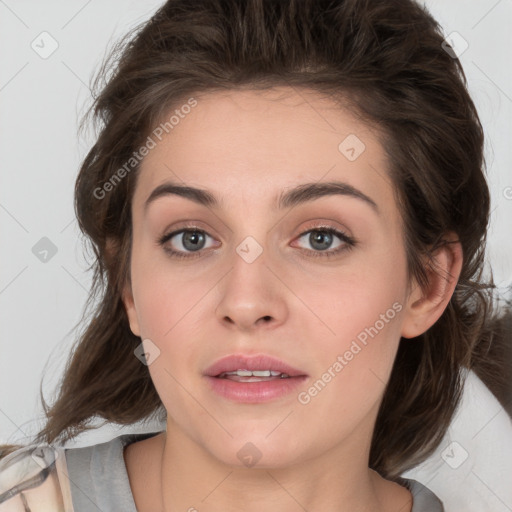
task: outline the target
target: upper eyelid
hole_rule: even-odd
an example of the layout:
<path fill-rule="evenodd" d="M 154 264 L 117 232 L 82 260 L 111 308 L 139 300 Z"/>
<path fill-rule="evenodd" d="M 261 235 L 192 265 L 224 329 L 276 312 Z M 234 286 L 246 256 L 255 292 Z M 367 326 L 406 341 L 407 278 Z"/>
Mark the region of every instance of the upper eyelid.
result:
<path fill-rule="evenodd" d="M 344 242 L 348 239 L 354 241 L 354 238 L 344 230 L 344 229 L 328 225 L 318 225 L 305 228 L 294 238 L 296 239 L 301 238 L 308 233 L 314 231 L 320 231 L 325 230 L 334 232 L 333 234 L 339 238 Z M 159 241 L 163 243 L 167 242 L 176 236 L 188 231 L 195 231 L 203 233 L 212 239 L 216 239 L 204 229 L 198 226 L 184 226 L 173 230 L 159 238 Z"/>

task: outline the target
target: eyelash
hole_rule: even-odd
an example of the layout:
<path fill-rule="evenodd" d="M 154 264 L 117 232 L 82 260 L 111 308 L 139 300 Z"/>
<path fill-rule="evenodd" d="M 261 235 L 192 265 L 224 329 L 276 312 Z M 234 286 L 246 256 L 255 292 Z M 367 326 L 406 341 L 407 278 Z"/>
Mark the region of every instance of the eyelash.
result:
<path fill-rule="evenodd" d="M 344 244 L 336 249 L 329 251 L 319 251 L 304 249 L 300 250 L 308 252 L 310 256 L 315 257 L 330 258 L 335 257 L 345 251 L 352 249 L 357 243 L 357 241 L 343 232 L 329 226 L 316 226 L 301 233 L 298 237 L 300 239 L 305 235 L 312 232 L 318 232 L 336 235 Z M 193 259 L 202 255 L 202 249 L 194 253 L 186 253 L 181 251 L 177 251 L 164 247 L 166 242 L 174 237 L 174 236 L 188 232 L 195 232 L 204 234 L 210 236 L 207 232 L 194 226 L 180 229 L 164 235 L 158 240 L 158 244 L 163 247 L 166 252 L 173 258 L 178 259 Z"/>

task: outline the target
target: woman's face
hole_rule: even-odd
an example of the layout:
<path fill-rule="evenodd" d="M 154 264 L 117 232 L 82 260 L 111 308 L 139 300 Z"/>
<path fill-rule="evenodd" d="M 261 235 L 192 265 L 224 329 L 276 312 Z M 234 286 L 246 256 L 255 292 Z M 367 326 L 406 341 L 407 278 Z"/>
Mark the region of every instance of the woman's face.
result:
<path fill-rule="evenodd" d="M 377 413 L 408 314 L 406 306 L 408 286 L 402 224 L 389 176 L 384 150 L 368 127 L 317 93 L 282 87 L 266 91 L 235 91 L 197 96 L 168 114 L 176 118 L 150 135 L 148 154 L 142 163 L 132 205 L 133 233 L 130 288 L 124 298 L 132 330 L 145 341 L 151 377 L 168 413 L 167 432 L 176 432 L 218 460 L 230 464 L 278 467 L 342 450 L 365 456 Z M 200 189 L 203 193 L 195 192 L 177 187 Z"/>

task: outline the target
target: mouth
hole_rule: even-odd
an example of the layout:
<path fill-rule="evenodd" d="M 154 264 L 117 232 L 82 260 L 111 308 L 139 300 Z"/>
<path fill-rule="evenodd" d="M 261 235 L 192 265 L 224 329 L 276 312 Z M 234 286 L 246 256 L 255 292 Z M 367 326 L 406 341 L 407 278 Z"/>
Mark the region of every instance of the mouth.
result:
<path fill-rule="evenodd" d="M 235 371 L 223 372 L 215 377 L 222 379 L 228 379 L 237 382 L 261 382 L 287 378 L 286 379 L 293 378 L 287 374 L 282 372 L 270 370 L 256 370 L 252 371 L 244 369 L 239 369 Z"/>
<path fill-rule="evenodd" d="M 204 372 L 206 376 L 221 378 L 228 378 L 232 380 L 245 379 L 249 379 L 253 378 L 266 380 L 280 378 L 290 378 L 302 376 L 306 376 L 306 373 L 283 361 L 273 357 L 262 354 L 260 355 L 247 356 L 240 354 L 234 354 L 219 359 Z"/>
<path fill-rule="evenodd" d="M 257 403 L 280 398 L 291 393 L 297 386 L 305 381 L 308 376 L 305 372 L 294 367 L 278 359 L 264 355 L 251 356 L 237 355 L 232 355 L 220 359 L 206 370 L 204 374 L 211 388 L 216 394 L 233 401 L 245 403 Z"/>

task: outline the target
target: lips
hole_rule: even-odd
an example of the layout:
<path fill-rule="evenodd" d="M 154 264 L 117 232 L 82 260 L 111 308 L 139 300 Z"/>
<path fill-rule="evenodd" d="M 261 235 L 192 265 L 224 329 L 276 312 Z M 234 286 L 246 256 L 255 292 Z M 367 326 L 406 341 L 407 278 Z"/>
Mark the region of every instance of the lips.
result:
<path fill-rule="evenodd" d="M 246 356 L 238 354 L 222 358 L 205 370 L 204 377 L 209 387 L 216 395 L 233 402 L 245 404 L 255 404 L 269 402 L 277 400 L 292 400 L 298 389 L 308 377 L 306 373 L 278 359 L 264 355 Z"/>
<path fill-rule="evenodd" d="M 272 372 L 278 376 L 284 375 L 290 377 L 298 377 L 307 376 L 306 373 L 278 359 L 264 355 L 249 356 L 237 355 L 231 355 L 222 358 L 206 369 L 204 375 L 211 377 L 216 377 L 220 378 L 225 377 L 231 372 L 237 372 L 237 370 L 244 370 L 253 372 L 264 371 L 268 371 Z"/>

